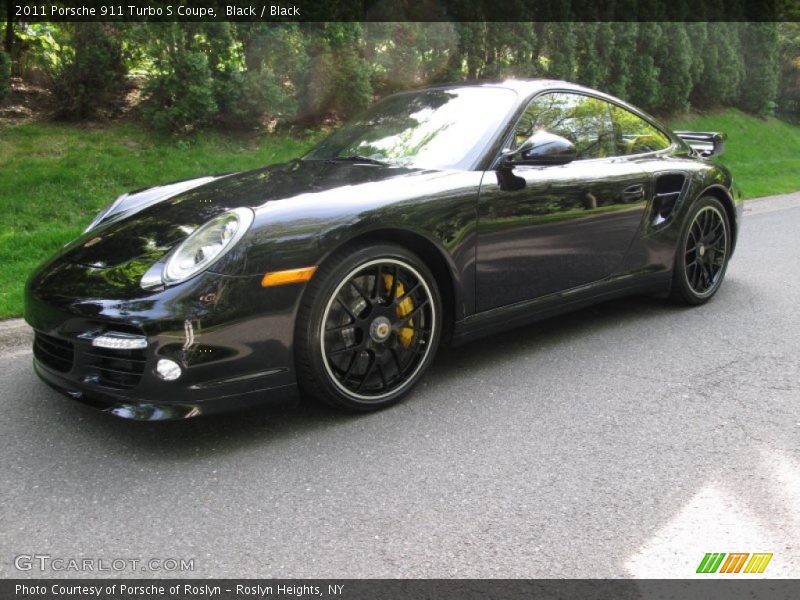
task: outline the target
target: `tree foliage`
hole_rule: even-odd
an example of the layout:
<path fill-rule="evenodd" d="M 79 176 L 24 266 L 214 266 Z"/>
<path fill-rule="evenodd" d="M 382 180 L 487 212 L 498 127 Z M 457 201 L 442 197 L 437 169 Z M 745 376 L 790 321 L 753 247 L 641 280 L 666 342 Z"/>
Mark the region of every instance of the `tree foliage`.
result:
<path fill-rule="evenodd" d="M 215 82 L 212 77 L 207 54 L 197 51 L 188 50 L 168 55 L 160 64 L 160 73 L 148 80 L 143 89 L 146 99 L 143 105 L 143 114 L 156 128 L 177 131 L 188 131 L 207 124 L 217 115 L 219 108 L 215 98 Z"/>
<path fill-rule="evenodd" d="M 777 31 L 774 23 L 748 23 L 741 26 L 741 44 L 744 61 L 744 76 L 741 88 L 740 106 L 743 110 L 759 115 L 765 115 L 773 111 L 777 94 L 779 69 L 777 54 Z"/>
<path fill-rule="evenodd" d="M 658 85 L 659 91 L 656 109 L 663 113 L 675 113 L 685 111 L 689 105 L 688 99 L 693 87 L 693 52 L 686 24 L 680 23 L 662 23 L 661 28 L 661 42 L 655 52 L 655 61 L 659 71 Z"/>
<path fill-rule="evenodd" d="M 662 114 L 677 113 L 693 106 L 704 109 L 733 105 L 762 116 L 777 108 L 786 114 L 800 112 L 800 45 L 795 23 L 680 22 L 667 17 L 689 10 L 686 0 L 677 0 L 671 8 L 655 0 L 617 0 L 609 5 L 592 5 L 594 22 L 573 22 L 573 2 L 540 4 L 548 22 L 353 22 L 255 23 L 16 24 L 15 72 L 27 76 L 37 69 L 51 72 L 51 87 L 61 115 L 82 119 L 115 95 L 126 78 L 135 80 L 142 93 L 142 117 L 153 126 L 181 132 L 215 124 L 231 127 L 259 127 L 281 123 L 317 124 L 354 115 L 378 97 L 404 89 L 440 82 L 513 77 L 546 77 L 573 81 L 609 92 L 650 111 Z M 613 16 L 631 13 L 644 6 L 651 21 L 625 22 Z M 707 10 L 741 12 L 746 5 L 709 1 Z M 523 10 L 528 3 L 509 0 L 511 9 Z M 465 2 L 461 12 L 468 15 L 471 7 Z"/>
<path fill-rule="evenodd" d="M 56 67 L 52 85 L 53 95 L 57 103 L 57 115 L 68 120 L 79 120 L 94 117 L 107 110 L 112 110 L 119 105 L 126 83 L 126 68 L 123 62 L 121 41 L 113 23 L 82 22 L 73 24 L 72 31 L 69 58 Z"/>
<path fill-rule="evenodd" d="M 708 26 L 704 45 L 705 49 L 703 71 L 693 89 L 690 98 L 693 105 L 703 108 L 710 108 L 716 106 L 732 106 L 738 100 L 744 75 L 744 60 L 739 50 L 739 23 L 715 23 Z"/>
<path fill-rule="evenodd" d="M 779 38 L 780 79 L 780 88 L 778 96 L 779 108 L 782 113 L 792 115 L 796 118 L 800 118 L 800 22 L 788 22 L 779 24 L 778 34 Z"/>
<path fill-rule="evenodd" d="M 655 57 L 661 44 L 662 32 L 661 24 L 653 22 L 647 22 L 636 25 L 638 29 L 634 52 L 631 63 L 631 83 L 629 87 L 627 99 L 639 106 L 646 109 L 652 109 L 657 107 L 661 98 L 660 69 L 657 67 Z"/>

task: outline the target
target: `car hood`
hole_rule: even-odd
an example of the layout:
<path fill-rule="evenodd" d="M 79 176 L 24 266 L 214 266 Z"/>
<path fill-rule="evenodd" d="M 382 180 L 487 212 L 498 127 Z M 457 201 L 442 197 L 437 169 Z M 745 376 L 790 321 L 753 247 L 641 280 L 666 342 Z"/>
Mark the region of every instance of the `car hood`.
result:
<path fill-rule="evenodd" d="M 290 162 L 223 177 L 169 197 L 132 215 L 89 231 L 65 247 L 58 256 L 60 260 L 101 269 L 117 266 L 135 259 L 152 264 L 189 235 L 193 230 L 216 215 L 233 208 L 245 206 L 256 210 L 274 201 L 290 201 L 297 196 L 312 194 L 320 202 L 326 202 L 326 191 L 381 181 L 412 173 L 425 173 L 421 169 L 335 162 L 294 160 Z M 332 194 L 330 200 L 335 201 L 336 194 Z"/>

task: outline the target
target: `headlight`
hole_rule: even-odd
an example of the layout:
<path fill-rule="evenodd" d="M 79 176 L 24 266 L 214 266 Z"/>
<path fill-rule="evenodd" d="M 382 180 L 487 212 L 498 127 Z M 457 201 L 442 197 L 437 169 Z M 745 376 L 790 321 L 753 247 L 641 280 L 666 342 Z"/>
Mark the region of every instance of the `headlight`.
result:
<path fill-rule="evenodd" d="M 251 225 L 255 215 L 251 209 L 242 207 L 234 209 L 217 216 L 198 228 L 181 243 L 170 256 L 165 265 L 162 274 L 162 280 L 164 284 L 169 285 L 181 282 L 195 275 L 208 267 L 227 253 L 243 236 Z"/>

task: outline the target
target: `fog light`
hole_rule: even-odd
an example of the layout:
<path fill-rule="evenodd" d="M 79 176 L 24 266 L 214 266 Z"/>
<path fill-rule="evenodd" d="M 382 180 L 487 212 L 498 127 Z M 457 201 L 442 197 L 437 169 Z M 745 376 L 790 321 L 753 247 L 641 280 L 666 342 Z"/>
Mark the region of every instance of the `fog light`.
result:
<path fill-rule="evenodd" d="M 181 375 L 182 371 L 180 366 L 174 361 L 167 359 L 161 359 L 157 362 L 156 369 L 157 376 L 166 381 L 172 381 L 178 379 Z"/>

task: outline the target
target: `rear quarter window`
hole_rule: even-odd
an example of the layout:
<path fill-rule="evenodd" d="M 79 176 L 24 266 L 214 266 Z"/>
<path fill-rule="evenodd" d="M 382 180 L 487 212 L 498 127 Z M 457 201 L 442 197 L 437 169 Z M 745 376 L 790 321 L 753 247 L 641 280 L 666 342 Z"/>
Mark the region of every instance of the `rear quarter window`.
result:
<path fill-rule="evenodd" d="M 657 128 L 640 117 L 621 107 L 612 104 L 611 109 L 612 119 L 616 133 L 617 154 L 621 156 L 648 153 L 666 149 L 672 144 L 669 137 Z"/>

